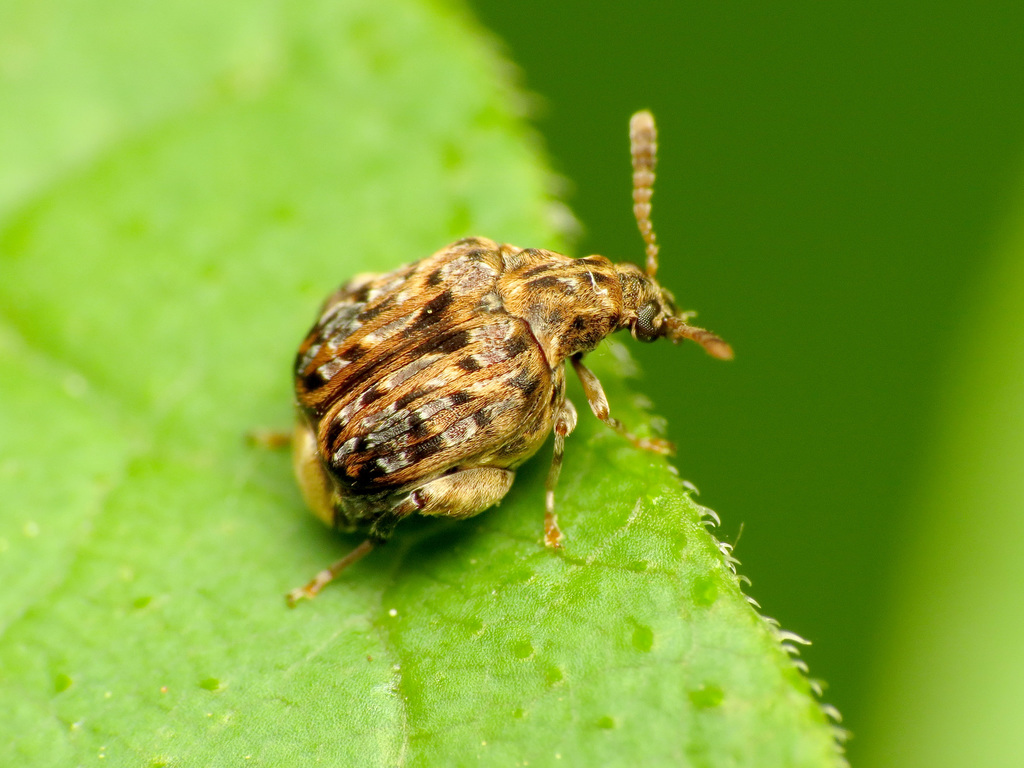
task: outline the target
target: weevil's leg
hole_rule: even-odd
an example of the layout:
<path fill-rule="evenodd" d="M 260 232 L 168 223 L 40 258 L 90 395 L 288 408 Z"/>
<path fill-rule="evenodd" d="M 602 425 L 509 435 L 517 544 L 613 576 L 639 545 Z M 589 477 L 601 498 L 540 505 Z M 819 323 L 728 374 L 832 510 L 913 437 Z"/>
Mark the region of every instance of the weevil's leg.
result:
<path fill-rule="evenodd" d="M 301 600 L 313 598 L 343 570 L 386 541 L 395 523 L 403 517 L 416 512 L 420 514 L 464 518 L 478 514 L 501 500 L 511 487 L 515 473 L 511 470 L 489 467 L 478 467 L 459 471 L 434 479 L 411 491 L 371 528 L 371 536 L 344 557 L 319 573 L 305 586 L 291 591 L 286 597 L 289 606 L 293 607 Z M 297 429 L 296 442 L 300 440 L 301 432 Z"/>
<path fill-rule="evenodd" d="M 546 546 L 553 548 L 561 548 L 561 540 L 563 536 L 557 522 L 557 517 L 555 513 L 555 490 L 560 473 L 564 455 L 565 437 L 573 431 L 577 422 L 577 412 L 572 402 L 565 399 L 556 417 L 554 425 L 554 452 L 546 483 L 544 534 L 544 542 Z"/>
<path fill-rule="evenodd" d="M 582 363 L 582 354 L 577 354 L 571 357 L 572 364 L 580 380 L 592 411 L 597 418 L 638 447 L 642 449 L 665 455 L 674 453 L 674 444 L 659 438 L 648 438 L 635 436 L 627 430 L 621 422 L 610 416 L 607 398 L 597 377 Z"/>
<path fill-rule="evenodd" d="M 441 516 L 459 519 L 471 517 L 498 503 L 508 493 L 516 473 L 512 470 L 485 466 L 463 469 L 434 479 L 413 490 L 393 508 L 394 513 L 399 519 L 413 513 L 431 516 Z"/>
<path fill-rule="evenodd" d="M 685 339 L 693 341 L 702 346 L 708 354 L 716 358 L 724 360 L 732 360 L 734 356 L 731 346 L 715 334 L 704 329 L 689 325 L 683 317 L 671 317 L 666 319 L 667 337 L 675 343 Z"/>
<path fill-rule="evenodd" d="M 291 439 L 293 469 L 303 497 L 310 510 L 328 526 L 343 528 L 336 516 L 337 505 L 333 485 L 320 458 L 316 436 L 311 427 L 303 421 L 298 421 Z"/>
<path fill-rule="evenodd" d="M 659 249 L 651 220 L 651 200 L 655 178 L 657 135 L 653 115 L 648 111 L 644 110 L 633 115 L 630 121 L 630 136 L 633 173 L 633 209 L 638 226 L 646 247 L 646 272 L 648 276 L 654 277 L 657 271 Z"/>
<path fill-rule="evenodd" d="M 254 429 L 246 433 L 246 439 L 250 445 L 264 449 L 278 449 L 289 447 L 292 442 L 292 434 L 287 432 L 275 430 L 263 429 Z"/>
<path fill-rule="evenodd" d="M 345 568 L 359 560 L 371 551 L 378 542 L 372 539 L 367 539 L 348 554 L 317 574 L 311 581 L 304 586 L 290 591 L 286 596 L 286 600 L 289 607 L 295 607 L 300 601 L 314 598 L 323 588 L 337 577 Z"/>

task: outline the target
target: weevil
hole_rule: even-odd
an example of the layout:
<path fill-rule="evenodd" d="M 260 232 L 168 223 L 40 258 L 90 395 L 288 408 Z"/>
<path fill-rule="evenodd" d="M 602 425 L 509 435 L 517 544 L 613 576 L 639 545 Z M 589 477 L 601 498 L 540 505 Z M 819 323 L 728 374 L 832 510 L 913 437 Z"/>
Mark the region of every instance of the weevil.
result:
<path fill-rule="evenodd" d="M 543 543 L 552 548 L 562 547 L 554 496 L 566 439 L 577 423 L 577 411 L 565 395 L 566 362 L 575 370 L 594 416 L 641 448 L 667 454 L 672 446 L 661 439 L 636 437 L 611 415 L 601 383 L 582 361 L 608 334 L 624 329 L 641 342 L 693 340 L 718 359 L 732 359 L 732 348 L 713 333 L 688 324 L 692 314 L 678 311 L 672 294 L 657 282 L 658 246 L 650 215 L 656 159 L 656 127 L 650 111 L 640 111 L 630 121 L 634 214 L 645 246 L 646 270 L 597 255 L 576 259 L 551 251 L 500 244 L 484 238 L 461 239 L 428 257 L 387 273 L 358 275 L 325 300 L 318 319 L 299 347 L 293 370 L 298 417 L 293 438 L 293 465 L 307 505 L 328 525 L 346 531 L 365 529 L 368 536 L 359 546 L 287 596 L 289 604 L 314 596 L 346 567 L 389 539 L 397 523 L 412 514 L 467 519 L 500 502 L 512 485 L 516 471 L 554 432 L 554 449 L 546 484 Z"/>

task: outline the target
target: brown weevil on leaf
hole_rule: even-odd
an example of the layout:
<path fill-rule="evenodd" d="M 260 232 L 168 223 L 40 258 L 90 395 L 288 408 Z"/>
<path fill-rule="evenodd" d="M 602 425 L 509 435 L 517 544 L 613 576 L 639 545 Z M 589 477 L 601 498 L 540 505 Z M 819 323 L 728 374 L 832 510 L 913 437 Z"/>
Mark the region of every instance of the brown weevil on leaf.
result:
<path fill-rule="evenodd" d="M 367 529 L 368 539 L 288 597 L 289 605 L 314 596 L 344 568 L 387 540 L 398 522 L 411 514 L 469 518 L 498 503 L 510 489 L 517 468 L 540 448 L 550 431 L 555 431 L 554 452 L 546 484 L 544 543 L 558 549 L 562 536 L 555 516 L 554 493 L 567 436 L 577 423 L 577 411 L 565 395 L 565 362 L 573 365 L 594 416 L 642 448 L 668 454 L 673 447 L 663 440 L 634 437 L 611 415 L 600 382 L 582 361 L 607 335 L 626 328 L 640 342 L 694 340 L 715 358 L 730 359 L 733 351 L 719 336 L 688 324 L 689 314 L 678 311 L 671 294 L 656 281 L 658 249 L 650 218 L 657 135 L 651 112 L 640 111 L 630 121 L 634 213 L 646 246 L 646 270 L 597 255 L 580 258 L 478 238 L 462 239 L 424 259 L 383 274 L 358 275 L 327 299 L 317 320 L 298 350 L 294 371 L 299 417 L 293 440 L 295 470 L 306 502 L 329 525 L 344 530 Z"/>

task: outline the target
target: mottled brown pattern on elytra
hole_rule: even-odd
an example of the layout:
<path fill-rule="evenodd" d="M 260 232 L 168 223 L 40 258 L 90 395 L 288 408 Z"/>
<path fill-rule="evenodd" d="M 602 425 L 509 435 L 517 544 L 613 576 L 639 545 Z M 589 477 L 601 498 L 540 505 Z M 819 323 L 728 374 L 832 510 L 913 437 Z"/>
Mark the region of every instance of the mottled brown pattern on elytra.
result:
<path fill-rule="evenodd" d="M 390 274 L 381 276 L 368 287 L 369 302 L 358 314 L 368 320 L 333 345 L 337 357 L 356 357 L 327 380 L 317 380 L 317 371 L 326 355 L 322 348 L 311 358 L 305 353 L 325 341 L 315 328 L 298 355 L 305 364 L 297 373 L 297 395 L 309 419 L 320 423 L 319 442 L 326 466 L 340 486 L 353 493 L 399 489 L 422 478 L 442 474 L 455 466 L 480 461 L 506 466 L 522 458 L 502 452 L 500 462 L 491 457 L 494 443 L 504 443 L 503 435 L 529 426 L 531 448 L 543 441 L 549 427 L 533 399 L 533 392 L 511 386 L 507 397 L 495 397 L 495 388 L 501 379 L 526 374 L 536 389 L 551 381 L 546 361 L 523 321 L 500 309 L 487 313 L 475 312 L 475 305 L 485 293 L 494 291 L 502 249 L 492 243 L 486 250 L 478 239 L 472 248 L 437 254 L 410 271 L 396 292 L 380 293 L 380 287 L 393 284 Z M 374 355 L 348 354 L 373 342 Z M 398 294 L 418 294 L 423 298 L 412 305 Z M 455 300 L 456 291 L 471 297 L 469 306 Z M 350 297 L 338 296 L 339 304 Z"/>
<path fill-rule="evenodd" d="M 477 300 L 492 287 L 500 257 L 495 252 L 492 265 L 486 259 L 471 259 L 467 256 L 479 242 L 474 241 L 463 247 L 442 251 L 416 265 L 360 283 L 356 293 L 366 297 L 366 303 L 350 306 L 355 297 L 341 292 L 335 295 L 335 307 L 326 307 L 321 320 L 312 330 L 300 348 L 298 359 L 305 364 L 296 372 L 299 379 L 297 394 L 301 406 L 321 417 L 342 392 L 355 390 L 373 378 L 391 361 L 427 354 L 444 343 L 446 336 L 438 339 L 440 327 L 446 330 L 466 324 L 468 313 L 463 306 L 452 312 L 455 294 Z M 328 379 L 323 379 L 315 371 L 331 358 L 348 361 L 348 365 Z M 442 275 L 441 283 L 428 288 L 426 278 L 436 270 Z M 440 353 L 450 353 L 455 343 L 447 337 L 447 345 L 441 348 Z M 348 333 L 338 333 L 339 327 Z"/>

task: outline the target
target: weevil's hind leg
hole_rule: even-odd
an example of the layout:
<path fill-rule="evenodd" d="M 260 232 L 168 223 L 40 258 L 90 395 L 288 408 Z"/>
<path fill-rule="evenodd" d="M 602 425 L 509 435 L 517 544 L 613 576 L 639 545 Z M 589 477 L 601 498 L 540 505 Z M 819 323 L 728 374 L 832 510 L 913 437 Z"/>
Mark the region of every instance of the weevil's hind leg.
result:
<path fill-rule="evenodd" d="M 557 517 L 555 513 L 555 490 L 560 473 L 564 455 L 565 437 L 573 431 L 577 422 L 577 413 L 573 404 L 565 399 L 555 420 L 554 427 L 554 449 L 551 464 L 546 482 L 544 537 L 544 542 L 546 546 L 557 549 L 561 547 L 561 540 L 563 536 L 557 522 Z"/>
<path fill-rule="evenodd" d="M 508 492 L 514 479 L 515 471 L 492 467 L 475 467 L 454 472 L 431 480 L 400 497 L 386 513 L 380 516 L 370 529 L 370 537 L 344 557 L 320 572 L 305 586 L 291 591 L 286 597 L 289 606 L 293 607 L 300 601 L 313 598 L 345 569 L 385 542 L 398 521 L 413 513 L 434 516 L 444 516 L 461 519 L 473 516 L 498 503 Z M 300 440 L 304 434 L 299 430 L 295 439 Z"/>
<path fill-rule="evenodd" d="M 298 421 L 290 441 L 293 449 L 292 455 L 293 469 L 303 497 L 309 509 L 327 525 L 334 528 L 353 529 L 338 518 L 337 511 L 338 502 L 332 482 L 320 458 L 316 435 L 312 428 L 303 421 Z"/>
<path fill-rule="evenodd" d="M 378 542 L 372 539 L 367 539 L 348 554 L 317 574 L 311 581 L 304 586 L 290 591 L 286 596 L 287 605 L 294 608 L 300 601 L 312 599 L 328 584 L 332 581 L 346 568 L 359 560 L 371 551 Z"/>
<path fill-rule="evenodd" d="M 596 417 L 639 448 L 663 455 L 669 455 L 675 452 L 675 447 L 671 442 L 658 438 L 639 437 L 629 432 L 621 422 L 610 416 L 607 398 L 598 379 L 583 363 L 581 354 L 576 354 L 571 359 L 572 364 L 580 380 L 592 411 Z"/>
<path fill-rule="evenodd" d="M 516 473 L 512 470 L 485 466 L 464 469 L 441 476 L 422 485 L 410 492 L 393 507 L 394 514 L 398 520 L 413 513 L 430 516 L 439 516 L 462 519 L 474 516 L 496 504 L 506 495 L 512 484 Z"/>
<path fill-rule="evenodd" d="M 264 449 L 273 450 L 286 448 L 292 445 L 292 434 L 288 432 L 266 429 L 253 429 L 246 433 L 245 437 L 248 443 L 253 446 Z"/>

